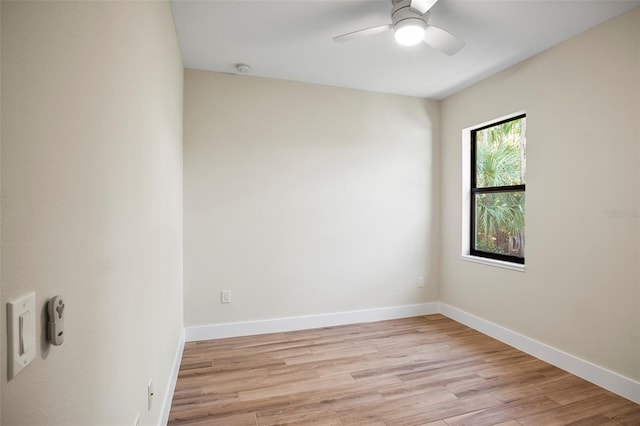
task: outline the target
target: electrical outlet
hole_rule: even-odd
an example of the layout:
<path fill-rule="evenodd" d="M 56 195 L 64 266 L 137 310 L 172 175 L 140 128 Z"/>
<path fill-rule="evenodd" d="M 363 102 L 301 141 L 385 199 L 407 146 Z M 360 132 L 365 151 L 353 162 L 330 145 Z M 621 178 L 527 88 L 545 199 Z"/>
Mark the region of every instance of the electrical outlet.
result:
<path fill-rule="evenodd" d="M 230 290 L 222 290 L 221 293 L 221 303 L 225 304 L 230 303 L 231 303 L 231 294 Z"/>
<path fill-rule="evenodd" d="M 151 410 L 153 403 L 154 395 L 153 384 L 153 380 L 150 380 L 148 384 L 148 411 L 152 411 Z"/>
<path fill-rule="evenodd" d="M 424 276 L 418 276 L 417 279 L 417 287 L 424 287 Z"/>

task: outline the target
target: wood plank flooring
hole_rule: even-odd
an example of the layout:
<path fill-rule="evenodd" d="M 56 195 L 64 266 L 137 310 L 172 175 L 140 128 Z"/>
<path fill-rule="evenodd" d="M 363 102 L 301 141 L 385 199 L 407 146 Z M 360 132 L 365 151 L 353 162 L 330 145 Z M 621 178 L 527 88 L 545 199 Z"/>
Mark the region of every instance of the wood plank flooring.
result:
<path fill-rule="evenodd" d="M 274 334 L 186 343 L 168 425 L 255 426 L 280 425 L 363 426 L 545 425 L 640 425 L 640 405 L 636 404 L 440 315 Z"/>

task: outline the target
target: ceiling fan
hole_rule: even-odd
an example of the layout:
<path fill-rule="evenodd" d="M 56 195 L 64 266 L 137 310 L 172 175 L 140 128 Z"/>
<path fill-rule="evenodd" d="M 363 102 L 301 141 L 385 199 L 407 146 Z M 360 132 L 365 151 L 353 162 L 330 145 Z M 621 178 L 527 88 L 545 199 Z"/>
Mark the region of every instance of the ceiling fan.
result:
<path fill-rule="evenodd" d="M 448 55 L 453 55 L 462 49 L 466 44 L 457 37 L 441 28 L 428 24 L 429 12 L 438 0 L 392 0 L 391 23 L 348 33 L 333 38 L 337 42 L 344 42 L 357 38 L 376 34 L 393 28 L 395 38 L 398 44 L 408 46 L 417 44 L 421 41 L 438 50 Z"/>

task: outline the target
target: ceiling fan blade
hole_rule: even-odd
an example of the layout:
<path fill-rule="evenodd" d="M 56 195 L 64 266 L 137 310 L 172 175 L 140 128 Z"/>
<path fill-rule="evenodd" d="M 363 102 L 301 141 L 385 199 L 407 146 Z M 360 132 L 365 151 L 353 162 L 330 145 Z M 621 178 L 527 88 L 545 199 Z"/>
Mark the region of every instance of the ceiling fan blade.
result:
<path fill-rule="evenodd" d="M 334 41 L 339 42 L 343 42 L 351 40 L 357 38 L 376 34 L 387 30 L 392 28 L 392 24 L 387 24 L 385 25 L 379 26 L 347 33 L 333 38 Z"/>
<path fill-rule="evenodd" d="M 455 54 L 465 46 L 465 43 L 454 35 L 438 27 L 427 25 L 424 38 L 424 42 L 434 48 L 450 56 Z"/>
<path fill-rule="evenodd" d="M 438 0 L 411 0 L 410 7 L 411 8 L 421 13 L 419 14 L 424 14 L 433 7 Z"/>

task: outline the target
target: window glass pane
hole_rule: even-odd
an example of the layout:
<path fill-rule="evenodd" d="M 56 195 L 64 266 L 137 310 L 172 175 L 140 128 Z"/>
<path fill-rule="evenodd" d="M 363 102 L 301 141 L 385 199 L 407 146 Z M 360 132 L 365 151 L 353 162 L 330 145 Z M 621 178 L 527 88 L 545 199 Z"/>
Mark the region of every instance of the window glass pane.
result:
<path fill-rule="evenodd" d="M 476 160 L 476 187 L 480 188 L 485 187 L 505 186 L 525 184 L 525 134 L 526 118 L 519 119 L 510 121 L 480 130 L 475 132 Z"/>
<path fill-rule="evenodd" d="M 480 193 L 474 195 L 476 227 L 475 232 L 475 250 L 524 258 L 524 215 L 525 193 L 519 191 L 509 192 Z"/>

